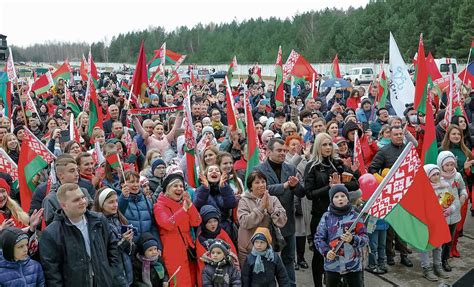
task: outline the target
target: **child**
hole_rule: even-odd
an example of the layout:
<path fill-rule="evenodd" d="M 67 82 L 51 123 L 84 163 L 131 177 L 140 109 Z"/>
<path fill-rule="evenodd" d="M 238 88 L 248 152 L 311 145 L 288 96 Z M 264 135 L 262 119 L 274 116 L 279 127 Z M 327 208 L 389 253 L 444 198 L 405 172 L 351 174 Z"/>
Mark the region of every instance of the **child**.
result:
<path fill-rule="evenodd" d="M 28 235 L 24 233 L 21 229 L 15 228 L 7 228 L 2 231 L 1 239 L 0 264 L 0 286 L 45 286 L 45 280 L 42 268 L 39 262 L 32 259 L 28 256 Z"/>
<path fill-rule="evenodd" d="M 432 185 L 436 195 L 437 195 L 443 208 L 443 209 L 448 208 L 454 203 L 453 201 L 454 197 L 450 192 L 448 183 L 441 179 L 440 174 L 440 168 L 436 165 L 432 164 L 428 164 L 423 167 Z M 440 278 L 446 279 L 450 277 L 443 271 L 441 259 L 441 246 L 432 250 L 433 262 L 433 266 L 430 265 L 429 260 L 429 252 L 424 252 L 420 253 L 421 265 L 423 269 L 423 277 L 430 281 L 438 281 L 439 277 Z"/>
<path fill-rule="evenodd" d="M 324 213 L 318 226 L 315 236 L 315 245 L 320 253 L 325 257 L 324 268 L 326 272 L 326 287 L 339 286 L 343 277 L 348 286 L 363 286 L 363 276 L 361 260 L 362 247 L 366 246 L 368 242 L 368 238 L 366 233 L 366 229 L 362 221 L 358 222 L 354 230 L 350 232 L 347 230 L 357 218 L 358 214 L 349 202 L 349 194 L 347 188 L 342 184 L 334 184 L 329 191 L 330 204 L 328 212 Z M 341 239 L 344 243 L 336 253 L 334 250 Z"/>
<path fill-rule="evenodd" d="M 238 259 L 230 254 L 230 245 L 223 241 L 218 239 L 214 240 L 210 239 L 207 243 L 209 247 L 209 251 L 204 254 L 201 259 L 206 264 L 202 273 L 202 286 L 241 286 L 241 275 L 234 263 L 234 262 L 238 262 Z"/>
<path fill-rule="evenodd" d="M 258 227 L 251 239 L 253 246 L 252 252 L 248 255 L 242 268 L 242 286 L 263 286 L 270 287 L 277 286 L 276 281 L 278 282 L 278 286 L 290 286 L 290 282 L 284 265 L 280 257 L 271 247 L 272 239 L 268 228 Z"/>
<path fill-rule="evenodd" d="M 137 252 L 133 264 L 133 286 L 162 286 L 165 278 L 165 270 L 159 255 L 158 242 L 151 233 L 143 232 L 139 238 L 137 244 Z"/>
<path fill-rule="evenodd" d="M 440 173 L 443 180 L 447 182 L 449 186 L 450 192 L 454 197 L 453 202 L 449 207 L 443 208 L 443 212 L 449 226 L 451 236 L 453 239 L 457 223 L 461 220 L 460 205 L 461 207 L 467 197 L 466 187 L 463 179 L 460 173 L 456 169 L 457 160 L 453 153 L 449 151 L 441 151 L 438 156 L 437 160 L 437 164 L 440 169 Z M 442 267 L 447 272 L 451 272 L 452 269 L 448 262 L 449 257 L 452 244 L 452 240 L 451 242 L 443 244 L 442 249 Z"/>

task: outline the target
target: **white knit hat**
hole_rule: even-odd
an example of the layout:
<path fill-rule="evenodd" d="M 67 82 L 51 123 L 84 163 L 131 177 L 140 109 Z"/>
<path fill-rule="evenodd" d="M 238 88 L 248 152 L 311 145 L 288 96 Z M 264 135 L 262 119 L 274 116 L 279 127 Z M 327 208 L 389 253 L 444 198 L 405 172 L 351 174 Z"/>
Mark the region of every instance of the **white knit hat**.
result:
<path fill-rule="evenodd" d="M 452 152 L 448 151 L 441 151 L 438 156 L 437 160 L 437 164 L 440 169 L 441 169 L 443 165 L 449 162 L 454 162 L 456 165 L 456 158 Z"/>
<path fill-rule="evenodd" d="M 426 164 L 425 166 L 424 164 L 424 169 L 427 175 L 429 179 L 433 174 L 437 172 L 440 173 L 440 169 L 437 165 L 433 164 Z"/>

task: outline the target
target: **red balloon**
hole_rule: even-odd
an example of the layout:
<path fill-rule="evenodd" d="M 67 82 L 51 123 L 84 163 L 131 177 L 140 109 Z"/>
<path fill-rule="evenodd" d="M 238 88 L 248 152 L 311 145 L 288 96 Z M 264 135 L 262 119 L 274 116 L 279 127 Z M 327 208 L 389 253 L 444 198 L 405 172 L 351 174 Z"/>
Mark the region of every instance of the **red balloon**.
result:
<path fill-rule="evenodd" d="M 367 173 L 359 177 L 358 183 L 362 192 L 362 199 L 364 200 L 368 200 L 375 191 L 378 185 L 377 181 L 374 175 L 369 173 Z"/>

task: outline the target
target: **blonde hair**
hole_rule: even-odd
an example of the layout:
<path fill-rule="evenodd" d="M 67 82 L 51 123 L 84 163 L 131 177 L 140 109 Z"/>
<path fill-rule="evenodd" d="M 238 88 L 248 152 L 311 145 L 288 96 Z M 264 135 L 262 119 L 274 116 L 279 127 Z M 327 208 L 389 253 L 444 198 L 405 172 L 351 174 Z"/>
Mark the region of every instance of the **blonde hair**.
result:
<path fill-rule="evenodd" d="M 143 166 L 143 170 L 149 166 L 151 165 L 151 161 L 153 160 L 152 154 L 153 155 L 157 153 L 158 153 L 160 158 L 161 158 L 161 153 L 159 149 L 154 148 L 154 149 L 147 150 L 147 151 L 144 164 Z"/>
<path fill-rule="evenodd" d="M 94 141 L 96 137 L 101 133 L 103 133 L 105 137 L 105 133 L 104 130 L 98 127 L 95 127 L 92 132 L 91 137 Z"/>
<path fill-rule="evenodd" d="M 20 221 L 23 225 L 28 226 L 29 224 L 29 216 L 20 206 L 16 201 L 10 198 L 10 196 L 7 196 L 7 199 L 6 206 L 10 211 L 14 219 Z"/>
<path fill-rule="evenodd" d="M 20 144 L 16 136 L 12 133 L 8 133 L 6 134 L 5 134 L 2 140 L 2 147 L 7 153 L 11 151 L 10 150 L 8 147 L 8 142 L 13 136 L 17 141 L 17 146 L 15 150 L 18 152 L 19 152 L 20 148 Z"/>
<path fill-rule="evenodd" d="M 332 152 L 331 159 L 338 159 L 337 148 L 335 148 L 330 135 L 326 133 L 318 133 L 316 137 L 314 142 L 312 160 L 314 161 L 313 166 L 322 163 L 323 159 L 323 157 L 321 151 L 322 145 L 324 140 L 329 140 L 332 146 Z"/>

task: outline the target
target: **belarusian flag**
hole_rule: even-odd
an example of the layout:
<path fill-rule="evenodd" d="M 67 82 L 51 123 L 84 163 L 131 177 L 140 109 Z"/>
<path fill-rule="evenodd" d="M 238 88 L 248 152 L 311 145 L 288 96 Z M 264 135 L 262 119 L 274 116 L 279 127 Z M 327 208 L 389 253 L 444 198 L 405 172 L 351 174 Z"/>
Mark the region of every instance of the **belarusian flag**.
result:
<path fill-rule="evenodd" d="M 174 86 L 180 81 L 180 77 L 176 70 L 174 70 L 170 73 L 169 80 L 168 78 L 167 84 L 169 87 L 173 87 Z"/>
<path fill-rule="evenodd" d="M 234 72 L 237 68 L 237 63 L 236 56 L 234 56 L 232 61 L 229 66 L 227 73 L 227 79 L 225 79 L 226 83 L 228 82 L 230 86 L 231 86 L 233 78 L 233 74 Z"/>
<path fill-rule="evenodd" d="M 427 108 L 426 111 L 423 143 L 421 153 L 421 162 L 425 164 L 436 164 L 437 162 L 438 151 L 436 137 L 436 131 L 434 121 L 434 115 L 429 93 L 428 93 L 425 98 Z"/>
<path fill-rule="evenodd" d="M 421 33 L 420 35 L 418 51 L 417 64 L 416 84 L 415 88 L 414 109 L 423 114 L 426 114 L 426 102 L 424 99 L 426 98 L 428 89 L 428 72 L 426 62 L 423 41 L 423 37 Z"/>
<path fill-rule="evenodd" d="M 126 81 L 124 80 L 123 79 L 120 83 L 120 87 L 122 91 L 127 92 L 127 93 L 130 92 L 130 87 Z"/>
<path fill-rule="evenodd" d="M 382 69 L 380 73 L 378 91 L 378 96 L 377 94 L 378 102 L 378 106 L 377 104 L 378 109 L 383 108 L 386 106 L 386 103 L 388 95 L 388 85 L 386 76 L 383 69 Z"/>
<path fill-rule="evenodd" d="M 77 116 L 81 111 L 81 109 L 74 98 L 74 97 L 68 88 L 66 86 L 65 90 L 66 100 L 66 107 L 72 108 L 71 109 L 75 116 Z"/>
<path fill-rule="evenodd" d="M 186 178 L 188 183 L 190 187 L 196 188 L 199 186 L 199 182 L 198 175 L 196 167 L 197 167 L 195 155 L 196 144 L 196 140 L 195 135 L 193 130 L 193 126 L 190 106 L 189 102 L 190 94 L 189 96 L 190 90 L 188 87 L 188 96 L 184 99 L 185 115 L 184 126 L 185 140 L 184 151 L 186 155 Z"/>
<path fill-rule="evenodd" d="M 166 51 L 167 53 L 166 46 L 166 42 L 164 42 L 160 48 L 158 50 L 154 50 L 155 55 L 153 57 L 149 63 L 148 62 L 148 67 L 149 69 L 159 65 L 161 64 L 165 65 L 166 61 Z"/>
<path fill-rule="evenodd" d="M 252 78 L 253 78 L 255 82 L 260 82 L 262 79 L 261 73 L 261 69 L 258 64 L 258 63 L 253 67 L 252 72 Z"/>
<path fill-rule="evenodd" d="M 139 53 L 134 74 L 133 73 L 132 84 L 133 88 L 132 93 L 137 96 L 139 100 L 139 104 L 145 103 L 146 99 L 145 100 L 146 91 L 148 84 L 148 73 L 146 63 L 146 57 L 144 49 L 144 43 L 142 40 Z"/>
<path fill-rule="evenodd" d="M 28 84 L 29 89 L 28 90 L 24 96 L 25 102 L 25 107 L 24 105 L 25 111 L 25 113 L 27 117 L 31 117 L 34 113 L 39 117 L 39 113 L 38 112 L 35 104 L 30 96 L 31 86 L 32 85 Z M 24 99 L 19 99 L 22 100 Z"/>
<path fill-rule="evenodd" d="M 0 149 L 0 172 L 7 174 L 8 174 L 12 177 L 12 181 L 15 183 L 12 185 L 18 185 L 18 169 L 17 165 L 8 155 L 3 149 Z"/>
<path fill-rule="evenodd" d="M 39 77 L 37 81 L 34 82 L 31 87 L 31 90 L 35 92 L 36 95 L 40 95 L 49 91 L 49 90 L 54 84 L 52 77 L 50 72 L 49 71 Z"/>
<path fill-rule="evenodd" d="M 331 68 L 331 74 L 332 78 L 342 78 L 339 66 L 339 62 L 338 55 L 336 54 L 334 59 L 333 60 Z"/>
<path fill-rule="evenodd" d="M 93 58 L 90 50 L 89 53 L 89 65 L 88 76 L 91 77 L 92 75 L 93 84 L 94 82 L 94 87 L 97 88 L 98 86 L 99 75 L 98 74 L 97 68 L 93 60 Z"/>
<path fill-rule="evenodd" d="M 92 151 L 92 157 L 95 164 L 96 165 L 102 165 L 103 162 L 105 162 L 105 159 L 102 152 L 100 147 L 100 143 L 99 142 L 95 142 L 94 144 L 94 148 Z"/>
<path fill-rule="evenodd" d="M 313 74 L 317 74 L 317 72 L 305 58 L 294 50 L 292 50 L 283 68 L 283 80 L 287 81 L 289 75 L 293 75 L 296 78 L 304 78 L 305 80 L 310 81 Z"/>
<path fill-rule="evenodd" d="M 71 76 L 69 65 L 67 59 L 57 70 L 53 72 L 53 74 L 52 75 L 55 85 L 59 78 L 63 78 L 64 80 L 69 79 L 70 79 L 70 74 Z"/>
<path fill-rule="evenodd" d="M 103 129 L 103 117 L 102 110 L 98 102 L 96 91 L 91 79 L 90 77 L 88 82 L 89 100 L 89 105 L 88 103 L 89 111 L 89 120 L 88 135 L 91 136 L 92 134 L 93 129 L 96 127 Z"/>
<path fill-rule="evenodd" d="M 86 59 L 85 58 L 83 54 L 80 66 L 80 74 L 83 81 L 87 81 L 88 77 L 88 70 L 89 70 L 88 66 L 89 66 Z"/>
<path fill-rule="evenodd" d="M 9 56 L 8 56 L 5 68 L 6 73 L 7 71 L 9 81 L 13 83 L 16 83 L 17 81 L 17 77 L 16 70 L 14 66 L 13 54 L 12 53 L 11 47 L 9 47 Z"/>
<path fill-rule="evenodd" d="M 75 142 L 80 143 L 80 134 L 78 129 L 75 123 L 74 118 L 74 113 L 71 113 L 70 116 L 69 128 L 69 132 L 70 140 L 77 141 Z"/>
<path fill-rule="evenodd" d="M 442 76 L 434 60 L 434 58 L 431 53 L 430 51 L 426 59 L 426 62 L 428 73 L 433 81 L 435 81 L 438 79 L 442 78 Z"/>
<path fill-rule="evenodd" d="M 258 138 L 254 123 L 253 114 L 252 116 L 251 107 L 248 98 L 246 97 L 244 102 L 245 106 L 246 123 L 247 125 L 246 129 L 247 137 L 247 165 L 245 177 L 245 182 L 247 182 L 247 178 L 256 166 L 260 164 L 259 157 L 259 149 Z"/>
<path fill-rule="evenodd" d="M 164 55 L 165 60 L 162 65 L 169 63 L 174 65 L 174 69 L 177 69 L 184 61 L 187 55 L 183 55 L 173 51 L 166 49 L 165 56 Z M 162 51 L 164 51 L 160 48 L 159 50 L 155 50 L 155 55 L 149 63 L 148 68 L 153 68 L 151 67 L 159 66 L 162 62 Z"/>
<path fill-rule="evenodd" d="M 438 247 L 451 240 L 450 232 L 437 197 L 429 180 L 423 168 L 422 163 L 413 145 L 409 143 L 400 157 L 389 172 L 387 179 L 382 182 L 385 186 L 380 186 L 367 203 L 370 215 L 383 219 L 388 222 L 399 236 L 409 244 L 421 251 L 426 251 Z"/>
<path fill-rule="evenodd" d="M 25 127 L 24 136 L 21 147 L 21 151 L 18 162 L 19 178 L 19 185 L 21 204 L 22 209 L 27 212 L 29 211 L 33 192 L 36 186 L 33 182 L 34 177 L 56 159 L 53 154 Z"/>
<path fill-rule="evenodd" d="M 227 118 L 228 126 L 232 126 L 232 131 L 238 130 L 237 129 L 237 121 L 234 109 L 235 103 L 234 105 L 234 100 L 230 86 L 230 80 L 229 80 L 226 75 L 225 79 L 227 87 L 226 92 L 226 104 Z"/>
<path fill-rule="evenodd" d="M 284 104 L 284 92 L 283 77 L 283 73 L 282 54 L 282 50 L 280 45 L 279 48 L 275 65 L 275 71 L 276 75 L 275 84 L 275 100 L 276 106 L 283 106 Z"/>
<path fill-rule="evenodd" d="M 318 96 L 318 91 L 316 87 L 316 76 L 317 75 L 313 74 L 311 84 L 311 92 L 308 94 L 307 99 L 312 98 L 316 99 Z"/>
<path fill-rule="evenodd" d="M 368 172 L 367 171 L 365 167 L 365 163 L 364 161 L 363 154 L 360 142 L 359 137 L 357 130 L 356 131 L 354 135 L 354 146 L 353 157 L 354 163 L 357 162 L 359 162 L 359 171 L 361 175 L 362 175 Z"/>
<path fill-rule="evenodd" d="M 1 98 L 4 105 L 4 116 L 11 118 L 12 108 L 11 93 L 12 89 L 12 85 L 8 78 L 8 74 L 3 72 L 0 72 L 0 98 Z"/>
<path fill-rule="evenodd" d="M 118 153 L 114 152 L 116 153 L 112 153 L 106 156 L 106 160 L 107 162 L 111 167 L 113 169 L 121 166 L 120 163 L 120 159 Z"/>

